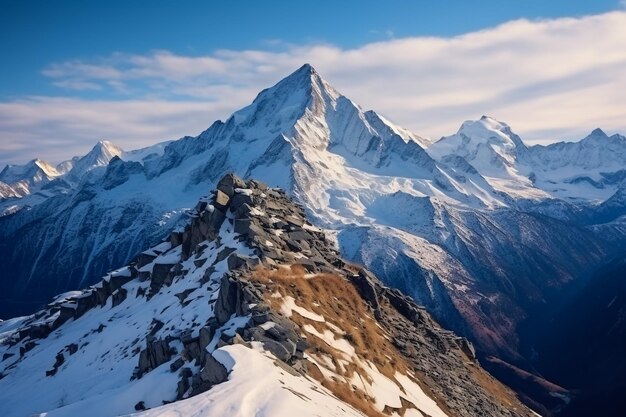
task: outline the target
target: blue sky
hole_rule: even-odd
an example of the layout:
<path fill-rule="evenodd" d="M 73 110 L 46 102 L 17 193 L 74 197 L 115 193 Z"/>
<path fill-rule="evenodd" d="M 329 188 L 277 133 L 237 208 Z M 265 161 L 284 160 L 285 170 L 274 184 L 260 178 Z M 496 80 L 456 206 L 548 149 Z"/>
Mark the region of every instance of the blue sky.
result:
<path fill-rule="evenodd" d="M 528 141 L 543 142 L 574 138 L 601 123 L 608 131 L 624 127 L 611 121 L 620 115 L 571 122 L 565 117 L 542 128 L 515 115 L 515 102 L 523 113 L 523 102 L 534 103 L 550 94 L 566 94 L 581 86 L 598 87 L 593 94 L 600 95 L 608 82 L 616 89 L 614 66 L 621 64 L 623 57 L 611 55 L 622 35 L 623 2 L 612 0 L 578 1 L 567 0 L 411 1 L 318 1 L 312 2 L 262 1 L 47 1 L 1 1 L 0 26 L 0 164 L 23 162 L 36 156 L 57 161 L 85 151 L 99 139 L 108 138 L 128 149 L 197 132 L 218 117 L 222 118 L 251 100 L 259 89 L 269 86 L 299 66 L 302 60 L 310 61 L 334 86 L 365 107 L 377 109 L 391 119 L 423 135 L 435 137 L 452 133 L 465 117 L 475 118 L 486 112 L 499 112 Z M 583 48 L 587 58 L 595 61 L 594 50 L 599 39 L 603 45 L 601 69 L 582 64 L 569 72 L 558 70 L 551 77 L 524 80 L 526 73 L 515 74 L 500 83 L 514 86 L 494 93 L 482 83 L 490 78 L 483 68 L 482 79 L 470 71 L 486 57 L 494 60 L 496 72 L 508 67 L 499 57 L 519 48 L 519 53 L 509 57 L 511 67 L 526 57 L 540 66 L 552 67 L 543 46 L 548 38 L 558 61 L 584 62 L 585 56 L 564 56 L 559 43 L 565 36 L 572 41 L 563 48 Z M 441 95 L 423 88 L 377 87 L 391 78 L 406 85 L 418 85 L 421 78 L 440 89 Z M 476 84 L 476 91 L 453 94 L 455 82 Z M 485 46 L 480 54 L 472 54 L 475 36 Z M 385 67 L 364 57 L 369 54 L 386 61 Z M 426 109 L 422 102 L 442 102 Z M 423 63 L 404 59 L 423 57 Z M 440 74 L 439 80 L 431 80 L 432 74 Z M 462 67 L 470 68 L 465 77 Z M 465 61 L 455 62 L 460 55 Z"/>

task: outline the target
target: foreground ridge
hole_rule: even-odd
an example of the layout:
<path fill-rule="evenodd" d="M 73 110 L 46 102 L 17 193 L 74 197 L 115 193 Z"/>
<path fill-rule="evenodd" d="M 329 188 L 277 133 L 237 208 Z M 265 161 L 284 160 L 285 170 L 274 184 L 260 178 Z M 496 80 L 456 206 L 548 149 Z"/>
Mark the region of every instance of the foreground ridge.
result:
<path fill-rule="evenodd" d="M 0 409 L 5 417 L 47 412 L 46 416 L 68 416 L 87 412 L 94 416 L 113 416 L 148 409 L 139 415 L 150 416 L 173 410 L 186 415 L 213 416 L 232 414 L 255 415 L 253 410 L 264 409 L 271 415 L 301 415 L 533 416 L 508 390 L 479 367 L 471 343 L 439 327 L 424 310 L 398 291 L 384 286 L 368 270 L 343 262 L 325 234 L 305 220 L 304 211 L 279 189 L 272 189 L 255 180 L 244 181 L 230 173 L 221 179 L 213 196 L 200 199 L 184 229 L 175 230 L 165 241 L 140 254 L 131 264 L 106 275 L 99 283 L 82 291 L 63 294 L 36 314 L 0 323 Z"/>

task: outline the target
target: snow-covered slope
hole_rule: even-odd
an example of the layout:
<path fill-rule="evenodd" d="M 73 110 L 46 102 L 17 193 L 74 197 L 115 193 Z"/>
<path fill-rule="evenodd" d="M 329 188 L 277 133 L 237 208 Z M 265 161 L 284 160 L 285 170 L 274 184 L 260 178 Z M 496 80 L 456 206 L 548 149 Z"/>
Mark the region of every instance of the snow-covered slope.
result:
<path fill-rule="evenodd" d="M 398 292 L 382 286 L 369 272 L 343 263 L 320 230 L 304 220 L 302 211 L 279 191 L 254 181 L 225 176 L 214 195 L 197 203 L 184 229 L 172 233 L 168 239 L 139 255 L 130 265 L 111 272 L 91 288 L 62 295 L 34 315 L 0 323 L 0 413 L 7 417 L 39 414 L 58 417 L 85 415 L 107 417 L 141 411 L 138 416 L 293 416 L 396 416 L 469 417 L 486 411 L 492 416 L 532 416 L 518 400 L 477 365 L 471 344 L 436 325 L 425 312 Z"/>

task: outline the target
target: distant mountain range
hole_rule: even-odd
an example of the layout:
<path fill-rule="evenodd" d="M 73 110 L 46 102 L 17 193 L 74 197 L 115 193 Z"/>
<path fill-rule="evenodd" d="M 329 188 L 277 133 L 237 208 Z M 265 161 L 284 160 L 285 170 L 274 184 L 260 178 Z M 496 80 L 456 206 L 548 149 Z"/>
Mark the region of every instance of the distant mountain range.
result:
<path fill-rule="evenodd" d="M 558 314 L 548 307 L 579 297 L 600 269 L 626 253 L 626 137 L 619 135 L 608 136 L 598 128 L 579 142 L 557 143 L 547 146 L 526 146 L 508 125 L 489 117 L 463 123 L 458 132 L 434 143 L 395 125 L 373 111 L 365 111 L 331 86 L 308 64 L 270 88 L 262 91 L 251 104 L 197 135 L 127 153 L 109 142 L 99 142 L 88 155 L 54 166 L 36 159 L 24 166 L 7 166 L 0 174 L 0 250 L 5 255 L 0 280 L 2 318 L 34 312 L 55 294 L 94 284 L 106 273 L 124 264 L 187 223 L 189 209 L 229 171 L 282 188 L 303 207 L 314 224 L 326 231 L 344 257 L 373 271 L 385 284 L 398 289 L 426 308 L 442 325 L 475 342 L 482 363 L 520 392 L 526 402 L 545 414 L 577 403 L 577 383 L 552 371 L 543 378 L 545 364 L 530 344 L 537 342 L 533 329 L 519 330 L 542 314 Z"/>

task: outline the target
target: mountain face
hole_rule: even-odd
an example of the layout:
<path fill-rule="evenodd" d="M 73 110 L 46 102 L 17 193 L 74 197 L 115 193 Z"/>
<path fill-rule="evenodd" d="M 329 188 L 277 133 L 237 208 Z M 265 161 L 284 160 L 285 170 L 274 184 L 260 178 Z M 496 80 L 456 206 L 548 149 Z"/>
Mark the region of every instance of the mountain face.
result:
<path fill-rule="evenodd" d="M 325 81 L 307 64 L 272 87 L 261 92 L 250 105 L 223 121 L 217 121 L 199 135 L 116 155 L 78 182 L 71 180 L 71 170 L 64 175 L 70 188 L 27 204 L 19 203 L 27 198 L 6 200 L 13 206 L 23 206 L 0 218 L 0 251 L 7 255 L 0 277 L 3 298 L 0 314 L 4 317 L 31 313 L 54 294 L 94 284 L 94 278 L 130 261 L 140 251 L 155 244 L 185 224 L 187 210 L 228 171 L 246 178 L 256 178 L 287 191 L 305 210 L 312 222 L 330 235 L 345 258 L 372 271 L 387 285 L 401 290 L 422 305 L 444 326 L 472 340 L 485 364 L 496 364 L 502 378 L 527 393 L 527 401 L 541 410 L 537 401 L 559 410 L 572 394 L 540 378 L 531 355 L 524 351 L 520 326 L 568 292 L 570 287 L 586 283 L 596 270 L 626 249 L 626 226 L 623 220 L 626 141 L 619 135 L 609 137 L 597 130 L 580 142 L 527 147 L 508 125 L 488 117 L 464 123 L 457 133 L 432 143 L 397 126 L 372 111 L 364 111 Z"/>
<path fill-rule="evenodd" d="M 7 417 L 44 413 L 48 416 L 116 416 L 139 411 L 138 416 L 175 415 L 197 416 L 256 415 L 288 416 L 296 413 L 307 416 L 379 416 L 392 415 L 445 417 L 482 415 L 520 417 L 535 415 L 508 390 L 479 367 L 470 342 L 438 327 L 427 312 L 398 291 L 384 286 L 369 271 L 343 262 L 322 231 L 306 221 L 303 210 L 288 199 L 282 191 L 252 180 L 246 182 L 229 174 L 220 180 L 213 196 L 201 200 L 188 214 L 188 223 L 159 244 L 141 253 L 130 265 L 113 271 L 90 288 L 60 295 L 43 309 L 31 315 L 0 323 L 0 411 Z"/>

